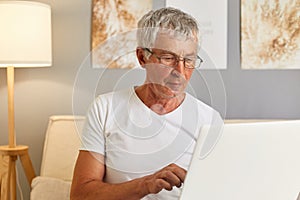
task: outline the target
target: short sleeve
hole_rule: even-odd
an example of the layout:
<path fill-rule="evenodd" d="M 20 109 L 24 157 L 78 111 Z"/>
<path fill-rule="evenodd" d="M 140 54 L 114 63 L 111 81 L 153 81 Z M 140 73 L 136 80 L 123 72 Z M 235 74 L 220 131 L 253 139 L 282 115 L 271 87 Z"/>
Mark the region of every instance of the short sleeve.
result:
<path fill-rule="evenodd" d="M 81 135 L 81 139 L 82 145 L 80 149 L 81 150 L 85 150 L 94 152 L 99 153 L 103 155 L 105 155 L 105 141 L 103 125 L 103 117 L 102 117 L 105 112 L 105 111 L 101 105 L 101 99 L 98 97 L 90 106 L 86 116 L 86 118 L 83 129 Z"/>

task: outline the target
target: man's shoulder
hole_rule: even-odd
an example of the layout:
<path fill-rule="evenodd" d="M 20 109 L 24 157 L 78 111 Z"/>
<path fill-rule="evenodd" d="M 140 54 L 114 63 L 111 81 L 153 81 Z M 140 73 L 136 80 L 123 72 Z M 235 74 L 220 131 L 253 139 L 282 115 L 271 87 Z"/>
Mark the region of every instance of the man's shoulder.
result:
<path fill-rule="evenodd" d="M 208 123 L 209 124 L 214 123 L 214 121 L 222 121 L 222 119 L 220 113 L 211 106 L 207 104 L 193 96 L 189 94 L 187 94 L 187 99 L 189 99 L 189 109 L 190 109 L 192 113 L 193 111 L 197 113 L 197 118 L 204 124 Z"/>
<path fill-rule="evenodd" d="M 115 100 L 119 100 L 120 98 L 123 99 L 126 97 L 130 97 L 130 96 L 134 90 L 131 88 L 125 88 L 127 89 L 117 90 L 101 94 L 97 96 L 96 101 L 101 101 L 105 100 L 112 101 L 115 99 Z"/>
<path fill-rule="evenodd" d="M 216 110 L 209 105 L 205 103 L 199 99 L 188 93 L 186 93 L 186 96 L 189 103 L 196 104 L 198 108 L 199 109 L 206 110 L 212 112 L 216 112 Z"/>

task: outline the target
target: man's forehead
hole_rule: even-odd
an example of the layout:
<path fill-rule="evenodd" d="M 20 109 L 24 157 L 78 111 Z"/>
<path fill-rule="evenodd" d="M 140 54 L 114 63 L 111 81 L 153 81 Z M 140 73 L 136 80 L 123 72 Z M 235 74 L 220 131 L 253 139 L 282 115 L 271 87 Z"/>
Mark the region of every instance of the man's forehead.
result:
<path fill-rule="evenodd" d="M 184 41 L 188 41 L 197 43 L 198 41 L 198 37 L 195 33 L 191 34 L 185 34 L 175 30 L 163 30 L 165 29 L 158 31 L 157 35 L 156 36 L 156 40 L 160 38 L 169 38 L 171 40 Z"/>
<path fill-rule="evenodd" d="M 198 44 L 194 37 L 188 37 L 184 35 L 177 35 L 165 33 L 159 33 L 156 38 L 153 48 L 162 50 L 177 53 L 175 54 L 180 54 L 184 53 L 185 54 L 189 54 L 196 53 L 198 49 Z"/>

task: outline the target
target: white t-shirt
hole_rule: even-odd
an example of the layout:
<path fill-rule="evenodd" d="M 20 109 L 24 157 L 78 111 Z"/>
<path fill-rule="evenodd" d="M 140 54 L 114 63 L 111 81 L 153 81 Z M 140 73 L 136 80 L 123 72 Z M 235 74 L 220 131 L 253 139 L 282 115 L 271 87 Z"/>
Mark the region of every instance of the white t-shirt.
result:
<path fill-rule="evenodd" d="M 181 105 L 173 111 L 163 115 L 159 115 L 150 109 L 139 99 L 133 88 L 104 94 L 95 99 L 88 112 L 85 125 L 82 134 L 82 146 L 81 150 L 85 150 L 99 153 L 104 155 L 106 168 L 105 182 L 112 183 L 120 183 L 151 174 L 166 166 L 171 163 L 175 163 L 183 168 L 187 169 L 190 163 L 195 143 L 197 139 L 201 126 L 205 124 L 211 124 L 215 118 L 220 118 L 219 114 L 209 106 L 188 94 L 186 94 L 185 98 Z M 178 199 L 182 189 L 174 187 L 172 191 L 163 191 L 154 195 L 148 195 L 142 200 L 159 199 Z"/>

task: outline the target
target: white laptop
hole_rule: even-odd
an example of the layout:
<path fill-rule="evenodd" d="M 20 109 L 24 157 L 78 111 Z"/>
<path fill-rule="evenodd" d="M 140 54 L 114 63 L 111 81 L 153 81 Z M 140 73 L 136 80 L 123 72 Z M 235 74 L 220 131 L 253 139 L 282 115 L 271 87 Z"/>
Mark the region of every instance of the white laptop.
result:
<path fill-rule="evenodd" d="M 194 153 L 191 165 L 188 171 L 180 200 L 300 200 L 300 120 L 293 121 L 285 121 L 231 124 L 225 124 L 223 128 L 223 132 L 217 143 L 208 155 L 202 155 L 201 151 L 207 141 L 206 139 L 209 131 L 209 127 L 203 127 Z"/>

